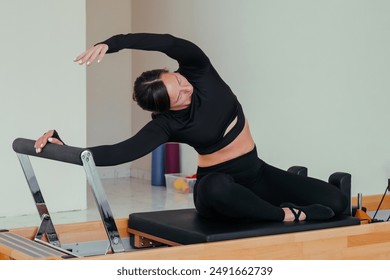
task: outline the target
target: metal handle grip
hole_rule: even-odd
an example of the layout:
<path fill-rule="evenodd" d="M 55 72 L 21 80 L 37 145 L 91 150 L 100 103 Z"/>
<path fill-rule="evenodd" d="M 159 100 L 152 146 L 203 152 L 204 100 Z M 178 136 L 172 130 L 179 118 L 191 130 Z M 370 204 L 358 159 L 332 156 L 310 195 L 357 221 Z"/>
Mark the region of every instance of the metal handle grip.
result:
<path fill-rule="evenodd" d="M 13 141 L 13 149 L 16 153 L 39 157 L 59 161 L 79 165 L 83 165 L 81 158 L 81 153 L 87 149 L 81 148 L 63 145 L 59 145 L 48 143 L 40 153 L 36 153 L 34 146 L 35 141 L 30 139 L 18 138 Z"/>

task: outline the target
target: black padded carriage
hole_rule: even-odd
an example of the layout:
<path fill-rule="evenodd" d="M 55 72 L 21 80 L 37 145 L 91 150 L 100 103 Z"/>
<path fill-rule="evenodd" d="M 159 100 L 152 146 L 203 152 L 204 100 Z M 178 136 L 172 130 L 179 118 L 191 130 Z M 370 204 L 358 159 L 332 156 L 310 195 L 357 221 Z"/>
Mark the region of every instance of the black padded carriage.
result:
<path fill-rule="evenodd" d="M 281 222 L 231 222 L 215 221 L 202 218 L 194 209 L 185 209 L 135 213 L 130 214 L 128 223 L 129 231 L 132 236 L 131 241 L 133 247 L 145 247 L 154 246 L 159 244 L 176 245 L 185 245 L 198 243 L 220 241 L 261 236 L 296 232 L 354 225 L 360 225 L 360 220 L 351 216 L 351 204 L 344 214 L 338 217 L 324 221 Z M 350 199 L 351 195 L 351 174 L 338 172 L 333 174 L 329 178 L 329 182 L 340 188 Z M 303 176 L 307 176 L 307 169 L 304 167 L 294 166 L 289 169 L 289 171 Z"/>

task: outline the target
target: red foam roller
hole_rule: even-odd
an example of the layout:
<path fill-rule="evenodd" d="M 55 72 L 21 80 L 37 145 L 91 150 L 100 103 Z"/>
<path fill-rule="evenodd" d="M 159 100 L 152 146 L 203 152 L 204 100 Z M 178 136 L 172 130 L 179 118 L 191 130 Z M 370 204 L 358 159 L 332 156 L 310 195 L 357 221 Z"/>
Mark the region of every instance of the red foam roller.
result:
<path fill-rule="evenodd" d="M 176 173 L 180 173 L 180 148 L 179 143 L 166 143 L 165 146 L 165 173 L 168 174 Z"/>

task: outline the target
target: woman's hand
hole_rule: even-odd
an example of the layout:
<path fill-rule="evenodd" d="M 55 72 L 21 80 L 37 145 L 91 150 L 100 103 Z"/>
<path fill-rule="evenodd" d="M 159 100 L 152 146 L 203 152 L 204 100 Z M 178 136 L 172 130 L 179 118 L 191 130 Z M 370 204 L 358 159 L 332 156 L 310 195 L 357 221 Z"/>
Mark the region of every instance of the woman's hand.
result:
<path fill-rule="evenodd" d="M 87 64 L 85 65 L 89 65 L 97 58 L 97 63 L 101 62 L 108 49 L 108 45 L 104 44 L 99 44 L 87 50 L 75 58 L 74 61 L 79 63 L 81 65 L 85 63 Z"/>
<path fill-rule="evenodd" d="M 36 140 L 34 147 L 36 149 L 36 153 L 40 153 L 45 146 L 46 146 L 47 142 L 54 143 L 52 144 L 64 145 L 64 143 L 58 139 L 52 136 L 55 134 L 55 130 L 49 130 L 42 136 Z"/>

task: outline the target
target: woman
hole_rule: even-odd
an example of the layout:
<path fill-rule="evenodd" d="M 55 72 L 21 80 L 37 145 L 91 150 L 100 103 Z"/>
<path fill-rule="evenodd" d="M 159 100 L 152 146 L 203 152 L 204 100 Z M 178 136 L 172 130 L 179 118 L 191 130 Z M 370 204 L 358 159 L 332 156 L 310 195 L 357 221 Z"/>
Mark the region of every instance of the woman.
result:
<path fill-rule="evenodd" d="M 241 106 L 235 95 L 213 67 L 209 59 L 198 46 L 186 40 L 167 34 L 140 34 L 116 35 L 84 52 L 74 60 L 80 64 L 90 64 L 96 60 L 100 62 L 106 53 L 112 53 L 125 49 L 134 49 L 163 52 L 179 63 L 178 71 L 172 72 L 163 69 L 144 72 L 134 83 L 133 98 L 141 108 L 152 112 L 152 120 L 148 123 L 134 136 L 117 144 L 89 148 L 92 152 L 97 166 L 115 165 L 131 161 L 146 155 L 165 142 L 177 142 L 186 143 L 195 148 L 199 155 L 198 160 L 197 180 L 194 190 L 194 203 L 200 215 L 213 219 L 232 219 L 266 221 L 286 221 L 321 220 L 328 219 L 343 212 L 347 205 L 347 198 L 334 186 L 319 180 L 295 175 L 271 166 L 258 158 L 256 148 L 246 119 Z M 36 141 L 35 146 L 38 154 L 48 142 L 56 144 L 64 144 L 55 130 L 50 130 Z"/>

